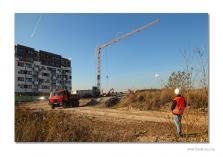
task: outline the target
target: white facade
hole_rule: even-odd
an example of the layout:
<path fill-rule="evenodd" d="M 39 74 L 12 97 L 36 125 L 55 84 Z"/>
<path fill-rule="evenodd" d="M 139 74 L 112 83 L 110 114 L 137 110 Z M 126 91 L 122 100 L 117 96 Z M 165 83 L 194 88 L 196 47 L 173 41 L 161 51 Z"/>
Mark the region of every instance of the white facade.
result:
<path fill-rule="evenodd" d="M 57 67 L 49 66 L 41 64 L 42 63 L 38 61 L 26 62 L 23 60 L 21 60 L 17 57 L 15 57 L 15 92 L 18 93 L 49 93 L 54 90 L 57 89 L 66 89 L 69 91 L 73 90 L 71 88 L 72 81 L 71 67 L 66 67 L 60 66 L 62 67 Z"/>

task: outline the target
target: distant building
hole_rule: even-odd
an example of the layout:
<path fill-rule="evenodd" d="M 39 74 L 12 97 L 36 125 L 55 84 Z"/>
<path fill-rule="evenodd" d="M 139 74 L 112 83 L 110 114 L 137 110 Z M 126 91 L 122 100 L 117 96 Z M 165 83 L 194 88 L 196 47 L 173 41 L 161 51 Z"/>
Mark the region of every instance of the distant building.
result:
<path fill-rule="evenodd" d="M 56 89 L 66 89 L 71 91 L 72 78 L 71 71 L 71 61 L 56 54 L 40 50 L 38 51 L 33 48 L 28 47 L 20 45 L 15 45 L 15 90 L 16 94 L 38 94 L 49 93 Z"/>
<path fill-rule="evenodd" d="M 88 90 L 77 90 L 76 93 L 77 94 L 82 98 L 85 97 L 92 97 L 92 90 L 90 89 Z"/>

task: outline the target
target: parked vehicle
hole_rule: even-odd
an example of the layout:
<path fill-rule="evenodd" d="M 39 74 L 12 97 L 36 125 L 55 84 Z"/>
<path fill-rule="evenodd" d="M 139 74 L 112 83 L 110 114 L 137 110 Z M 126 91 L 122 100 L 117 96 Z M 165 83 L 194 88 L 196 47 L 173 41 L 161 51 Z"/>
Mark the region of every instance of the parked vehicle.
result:
<path fill-rule="evenodd" d="M 79 107 L 79 101 L 80 97 L 76 94 L 71 94 L 69 91 L 65 90 L 58 90 L 51 92 L 49 99 L 49 106 L 50 104 L 53 110 L 56 107 L 60 107 L 62 106 L 63 108 L 70 107 Z"/>

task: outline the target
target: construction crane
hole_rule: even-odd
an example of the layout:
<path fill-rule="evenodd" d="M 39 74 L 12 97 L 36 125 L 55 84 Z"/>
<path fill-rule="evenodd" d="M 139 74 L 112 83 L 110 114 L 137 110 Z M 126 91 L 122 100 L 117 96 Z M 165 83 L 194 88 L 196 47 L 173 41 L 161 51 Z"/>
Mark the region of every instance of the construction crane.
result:
<path fill-rule="evenodd" d="M 147 24 L 136 29 L 134 29 L 134 30 L 119 37 L 113 39 L 105 43 L 98 46 L 97 49 L 97 87 L 100 93 L 101 76 L 100 60 L 102 59 L 100 59 L 101 53 L 101 49 L 107 47 L 112 44 L 117 42 L 134 34 L 141 31 L 146 29 L 152 26 L 153 26 L 159 22 L 160 22 L 160 19 L 157 19 Z"/>

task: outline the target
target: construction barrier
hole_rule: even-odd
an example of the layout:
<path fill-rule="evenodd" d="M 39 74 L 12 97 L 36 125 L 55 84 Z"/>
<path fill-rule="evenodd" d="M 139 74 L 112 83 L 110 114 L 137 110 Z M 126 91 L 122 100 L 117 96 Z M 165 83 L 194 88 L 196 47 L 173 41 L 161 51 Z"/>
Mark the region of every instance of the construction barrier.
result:
<path fill-rule="evenodd" d="M 39 97 L 40 99 L 40 96 L 15 96 L 15 102 L 28 102 L 38 100 Z"/>

